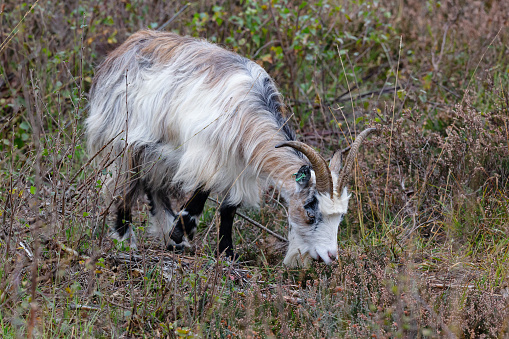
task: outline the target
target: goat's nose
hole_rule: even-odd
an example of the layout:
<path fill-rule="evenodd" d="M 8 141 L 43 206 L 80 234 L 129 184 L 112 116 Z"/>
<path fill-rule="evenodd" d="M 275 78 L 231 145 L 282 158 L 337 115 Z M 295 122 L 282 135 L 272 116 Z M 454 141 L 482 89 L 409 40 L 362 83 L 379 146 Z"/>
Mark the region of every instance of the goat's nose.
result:
<path fill-rule="evenodd" d="M 332 251 L 328 251 L 328 255 L 331 260 L 333 261 L 337 260 L 338 256 L 337 251 L 333 252 Z"/>

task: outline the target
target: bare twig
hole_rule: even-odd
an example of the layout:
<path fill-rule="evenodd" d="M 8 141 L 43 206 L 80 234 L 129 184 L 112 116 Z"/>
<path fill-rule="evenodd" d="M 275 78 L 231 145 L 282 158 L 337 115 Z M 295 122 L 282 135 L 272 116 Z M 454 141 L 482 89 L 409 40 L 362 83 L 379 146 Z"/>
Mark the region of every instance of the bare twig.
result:
<path fill-rule="evenodd" d="M 351 100 L 355 101 L 372 95 L 377 94 L 379 95 L 389 93 L 401 89 L 401 86 L 397 85 L 399 86 L 388 88 L 379 89 L 362 93 L 352 97 L 342 98 L 340 97 L 332 102 L 331 104 L 334 103 L 341 103 L 346 102 Z"/>
<path fill-rule="evenodd" d="M 69 186 L 72 185 L 72 184 L 76 178 L 98 155 L 121 134 L 125 131 L 123 130 L 110 140 L 98 151 L 80 168 L 69 182 Z"/>
<path fill-rule="evenodd" d="M 190 4 L 191 3 L 188 3 L 181 9 L 171 18 L 157 29 L 157 31 L 161 31 L 162 30 L 177 18 Z"/>
<path fill-rule="evenodd" d="M 257 227 L 265 231 L 275 237 L 284 242 L 288 242 L 288 240 L 282 236 L 276 233 L 264 226 L 245 215 L 239 212 L 236 212 L 236 214 L 252 224 Z M 207 198 L 217 204 L 220 204 L 220 202 L 210 197 Z"/>
<path fill-rule="evenodd" d="M 32 6 L 30 8 L 24 15 L 22 18 L 10 33 L 0 46 L 0 55 L 10 41 L 12 40 L 18 31 L 18 28 L 25 19 L 29 13 L 33 12 L 32 11 L 35 7 L 38 4 L 39 0 L 36 0 Z"/>
<path fill-rule="evenodd" d="M 324 101 L 321 103 L 312 104 L 313 108 L 317 108 L 321 106 L 330 106 L 330 105 L 342 103 L 350 101 L 356 101 L 361 99 L 375 94 L 379 95 L 390 93 L 402 89 L 402 87 L 398 85 L 397 87 L 384 88 L 366 92 L 358 94 L 359 95 L 354 96 L 342 97 L 345 95 L 350 93 L 350 91 L 346 91 L 346 92 L 335 99 L 331 101 Z M 295 100 L 289 99 L 289 100 L 299 104 L 309 104 L 309 100 L 305 101 L 301 100 Z"/>

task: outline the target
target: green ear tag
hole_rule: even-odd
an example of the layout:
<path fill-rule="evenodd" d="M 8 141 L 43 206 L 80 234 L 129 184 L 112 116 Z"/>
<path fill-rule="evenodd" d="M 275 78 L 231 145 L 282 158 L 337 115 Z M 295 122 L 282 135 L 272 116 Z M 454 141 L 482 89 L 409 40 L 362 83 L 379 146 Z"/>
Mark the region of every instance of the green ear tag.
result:
<path fill-rule="evenodd" d="M 305 178 L 307 176 L 303 173 L 302 172 L 298 178 L 297 175 L 299 173 L 294 173 L 293 176 L 296 176 L 296 182 L 298 182 Z"/>

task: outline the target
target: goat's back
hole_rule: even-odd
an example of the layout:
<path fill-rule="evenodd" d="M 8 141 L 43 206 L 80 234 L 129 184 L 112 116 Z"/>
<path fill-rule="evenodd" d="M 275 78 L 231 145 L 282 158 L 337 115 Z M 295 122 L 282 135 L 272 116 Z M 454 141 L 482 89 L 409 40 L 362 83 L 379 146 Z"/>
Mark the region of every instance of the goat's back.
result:
<path fill-rule="evenodd" d="M 201 185 L 208 189 L 222 193 L 229 192 L 232 203 L 256 204 L 259 196 L 258 175 L 264 160 L 264 154 L 280 141 L 294 139 L 293 133 L 284 123 L 280 96 L 272 80 L 260 66 L 245 58 L 205 41 L 163 32 L 142 31 L 135 34 L 109 55 L 99 68 L 93 82 L 90 99 L 90 112 L 86 123 L 89 151 L 92 156 L 109 141 L 115 155 L 127 148 L 131 152 L 146 184 L 159 188 L 172 185 L 189 191 Z M 130 157 L 119 157 L 119 163 Z"/>

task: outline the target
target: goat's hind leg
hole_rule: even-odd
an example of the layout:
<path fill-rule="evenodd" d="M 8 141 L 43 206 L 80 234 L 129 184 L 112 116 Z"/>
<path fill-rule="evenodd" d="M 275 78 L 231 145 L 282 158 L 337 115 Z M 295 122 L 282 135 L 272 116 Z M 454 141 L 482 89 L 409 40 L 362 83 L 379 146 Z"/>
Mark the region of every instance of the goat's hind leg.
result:
<path fill-rule="evenodd" d="M 170 238 L 175 242 L 175 246 L 189 246 L 188 241 L 193 239 L 197 227 L 198 221 L 210 192 L 204 191 L 199 187 L 193 194 L 189 200 L 182 206 L 181 210 L 177 216 L 175 227 L 173 229 L 170 234 Z M 170 245 L 168 249 L 174 249 Z"/>
<path fill-rule="evenodd" d="M 131 249 L 137 249 L 135 235 L 132 228 L 132 206 L 138 195 L 138 180 L 134 180 L 124 189 L 119 189 L 118 196 L 114 197 L 110 195 L 110 199 L 115 199 L 116 215 L 115 222 L 113 227 L 114 231 L 113 235 L 120 240 L 129 239 Z"/>
<path fill-rule="evenodd" d="M 117 207 L 115 226 L 115 230 L 119 237 L 120 238 L 124 238 L 127 233 L 130 232 L 132 221 L 131 207 L 124 204 L 120 202 Z"/>
<path fill-rule="evenodd" d="M 167 192 L 162 190 L 151 190 L 147 187 L 145 187 L 145 192 L 148 198 L 150 206 L 150 217 L 149 222 L 150 226 L 149 231 L 155 236 L 162 239 L 164 242 L 165 246 L 172 246 L 175 244 L 175 240 L 170 236 L 171 232 L 174 228 L 176 220 L 176 216 L 171 205 L 171 201 Z M 175 230 L 176 237 L 180 233 L 184 234 Z"/>

